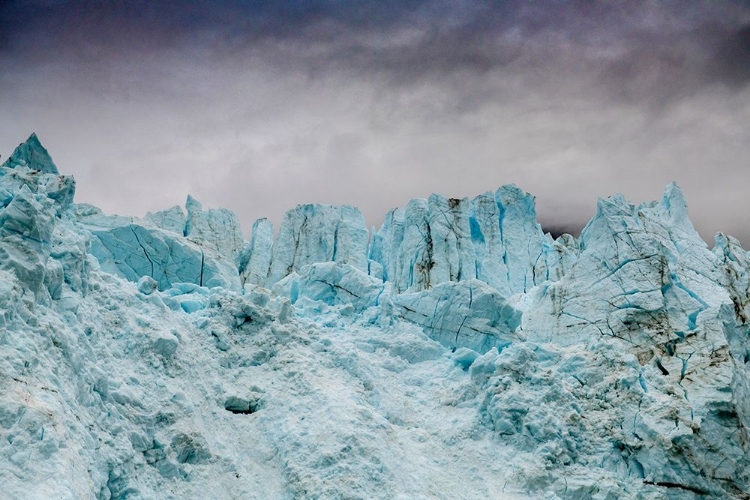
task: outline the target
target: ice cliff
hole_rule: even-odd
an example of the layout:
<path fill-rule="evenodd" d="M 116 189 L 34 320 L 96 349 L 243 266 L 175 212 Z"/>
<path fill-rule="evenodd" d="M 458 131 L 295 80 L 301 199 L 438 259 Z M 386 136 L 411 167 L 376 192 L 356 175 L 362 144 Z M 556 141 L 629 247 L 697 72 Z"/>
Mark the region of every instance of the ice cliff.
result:
<path fill-rule="evenodd" d="M 300 205 L 287 213 L 276 236 L 270 221 L 259 219 L 246 243 L 234 213 L 223 209 L 204 209 L 197 200 L 140 218 L 109 215 L 92 206 L 74 203 L 75 180 L 60 173 L 34 134 L 0 165 L 0 497 L 12 499 L 344 498 L 349 499 L 516 498 L 575 499 L 750 498 L 750 256 L 733 238 L 719 234 L 712 251 L 695 233 L 680 188 L 668 185 L 661 200 L 636 206 L 619 196 L 602 199 L 580 238 L 546 235 L 536 221 L 534 198 L 513 185 L 463 200 L 434 195 L 388 212 L 380 230 L 368 230 L 361 212 L 350 206 Z"/>

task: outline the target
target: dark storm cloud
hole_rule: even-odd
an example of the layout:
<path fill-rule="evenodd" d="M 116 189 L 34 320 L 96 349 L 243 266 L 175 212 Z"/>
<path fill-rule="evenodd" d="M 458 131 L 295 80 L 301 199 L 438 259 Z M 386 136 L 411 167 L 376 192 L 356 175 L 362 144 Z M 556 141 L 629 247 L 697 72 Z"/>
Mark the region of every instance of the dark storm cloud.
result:
<path fill-rule="evenodd" d="M 505 66 L 523 56 L 525 65 L 547 65 L 550 55 L 569 59 L 565 63 L 597 65 L 602 73 L 614 73 L 614 79 L 628 82 L 649 71 L 678 85 L 683 83 L 679 77 L 708 81 L 711 77 L 739 83 L 747 80 L 750 43 L 750 8 L 747 4 L 728 2 L 681 2 L 677 3 L 578 1 L 529 2 L 522 0 L 500 2 L 396 1 L 366 2 L 316 1 L 191 1 L 187 2 L 19 0 L 2 3 L 0 13 L 5 51 L 36 52 L 35 56 L 54 58 L 61 55 L 80 58 L 105 59 L 117 52 L 166 50 L 187 47 L 203 47 L 219 58 L 255 49 L 272 57 L 284 55 L 277 63 L 307 64 L 309 70 L 324 70 L 332 65 L 356 71 L 383 72 L 404 79 L 463 70 L 482 72 Z"/>
<path fill-rule="evenodd" d="M 750 24 L 746 24 L 735 31 L 724 39 L 716 53 L 716 77 L 721 80 L 737 86 L 741 86 L 747 84 L 750 79 Z"/>
<path fill-rule="evenodd" d="M 33 130 L 37 130 L 62 168 L 76 169 L 81 196 L 112 211 L 143 212 L 182 202 L 188 190 L 210 205 L 230 205 L 248 230 L 254 217 L 269 216 L 278 223 L 281 211 L 300 202 L 351 203 L 361 207 L 371 224 L 378 224 L 387 209 L 434 191 L 453 196 L 470 196 L 510 181 L 538 195 L 540 221 L 553 232 L 576 232 L 594 212 L 595 197 L 621 191 L 637 201 L 657 197 L 664 184 L 677 179 L 688 195 L 694 220 L 705 238 L 721 228 L 750 243 L 748 188 L 750 68 L 750 3 L 726 1 L 654 2 L 555 1 L 541 2 L 409 1 L 200 1 L 184 2 L 35 0 L 0 2 L 0 114 L 16 118 L 0 122 L 3 153 Z"/>
<path fill-rule="evenodd" d="M 542 228 L 543 231 L 550 234 L 555 239 L 564 234 L 569 234 L 576 235 L 580 233 L 583 228 L 583 225 L 574 225 L 543 225 Z"/>
<path fill-rule="evenodd" d="M 513 0 L 503 2 L 395 1 L 372 2 L 310 1 L 192 1 L 188 2 L 24 0 L 5 2 L 0 7 L 0 52 L 8 56 L 26 56 L 24 64 L 39 64 L 62 59 L 97 74 L 114 61 L 140 53 L 181 51 L 180 57 L 204 57 L 243 64 L 247 57 L 258 57 L 278 67 L 304 71 L 313 78 L 334 70 L 366 78 L 385 78 L 390 85 L 411 85 L 415 80 L 441 78 L 453 73 L 486 74 L 499 69 L 523 73 L 527 80 L 565 79 L 576 73 L 596 82 L 596 91 L 626 102 L 654 106 L 677 99 L 718 81 L 735 87 L 744 85 L 750 78 L 750 5 L 738 2 L 646 2 L 560 1 L 536 2 Z M 472 104 L 457 88 L 456 103 Z"/>
<path fill-rule="evenodd" d="M 493 2 L 412 1 L 354 2 L 330 1 L 265 1 L 117 2 L 52 0 L 35 2 L 12 2 L 0 11 L 0 18 L 11 40 L 4 51 L 11 55 L 30 51 L 30 62 L 66 61 L 87 77 L 92 92 L 108 93 L 112 87 L 153 86 L 156 93 L 171 70 L 170 58 L 222 61 L 227 65 L 243 66 L 259 60 L 283 72 L 301 72 L 311 79 L 323 79 L 333 71 L 347 78 L 378 81 L 386 92 L 412 88 L 420 82 L 441 80 L 451 91 L 437 112 L 440 116 L 470 113 L 500 98 L 508 91 L 503 85 L 486 85 L 498 71 L 522 76 L 524 86 L 545 89 L 553 99 L 557 91 L 577 90 L 630 105 L 641 105 L 653 112 L 716 83 L 741 89 L 750 77 L 748 46 L 749 5 L 730 2 L 682 2 L 678 3 L 579 1 L 528 2 L 524 0 Z M 116 77 L 108 68 L 119 61 L 162 53 L 168 62 L 139 83 Z"/>

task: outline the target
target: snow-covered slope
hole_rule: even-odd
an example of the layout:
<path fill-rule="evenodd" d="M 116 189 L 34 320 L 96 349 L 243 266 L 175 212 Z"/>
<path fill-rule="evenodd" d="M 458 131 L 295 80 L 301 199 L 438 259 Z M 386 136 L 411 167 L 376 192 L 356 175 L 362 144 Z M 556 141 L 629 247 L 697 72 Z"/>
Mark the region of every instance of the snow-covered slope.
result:
<path fill-rule="evenodd" d="M 270 222 L 260 219 L 245 243 L 235 216 L 225 209 L 204 210 L 196 200 L 140 219 L 107 215 L 94 207 L 73 204 L 75 182 L 61 174 L 34 135 L 0 166 L 0 497 L 9 499 L 314 498 L 326 499 L 625 498 L 750 498 L 750 257 L 733 238 L 719 235 L 712 252 L 693 230 L 680 189 L 670 184 L 661 201 L 635 206 L 618 196 L 599 201 L 597 213 L 578 239 L 566 235 L 554 241 L 536 222 L 533 197 L 510 185 L 468 201 L 434 196 L 389 212 L 380 231 L 368 231 L 361 213 L 353 207 L 299 206 L 287 213 L 276 238 Z"/>

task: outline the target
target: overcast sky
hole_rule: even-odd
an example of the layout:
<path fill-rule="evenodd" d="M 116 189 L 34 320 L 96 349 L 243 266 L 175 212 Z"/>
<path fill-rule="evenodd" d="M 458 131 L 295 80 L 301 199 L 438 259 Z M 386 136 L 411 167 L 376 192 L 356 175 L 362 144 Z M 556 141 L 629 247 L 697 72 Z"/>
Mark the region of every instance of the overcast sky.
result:
<path fill-rule="evenodd" d="M 370 225 L 380 225 L 387 210 L 435 192 L 454 197 L 472 196 L 513 182 L 536 196 L 540 223 L 547 229 L 577 232 L 594 213 L 597 198 L 620 192 L 636 203 L 659 198 L 665 185 L 676 180 L 686 194 L 695 226 L 709 242 L 718 230 L 737 236 L 750 249 L 750 3 L 746 1 L 665 2 L 525 1 L 211 1 L 177 2 L 127 1 L 4 0 L 0 2 L 0 154 L 5 157 L 34 130 L 64 173 L 75 175 L 78 183 L 77 201 L 95 204 L 110 213 L 139 216 L 183 202 L 189 192 L 209 207 L 223 206 L 236 211 L 247 235 L 254 219 L 267 216 L 278 226 L 284 211 L 300 203 L 353 204 L 363 211 Z"/>

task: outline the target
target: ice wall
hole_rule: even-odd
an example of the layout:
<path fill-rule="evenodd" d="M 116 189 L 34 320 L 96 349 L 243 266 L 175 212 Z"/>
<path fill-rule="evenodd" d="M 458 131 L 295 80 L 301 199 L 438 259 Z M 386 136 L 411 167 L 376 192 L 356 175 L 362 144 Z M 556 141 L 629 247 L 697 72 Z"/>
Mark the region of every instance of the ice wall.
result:
<path fill-rule="evenodd" d="M 34 135 L 0 167 L 0 483 L 7 498 L 186 498 L 210 495 L 216 498 L 746 498 L 750 483 L 750 256 L 733 238 L 719 234 L 713 251 L 695 234 L 680 188 L 670 184 L 659 201 L 635 206 L 620 196 L 599 200 L 596 213 L 578 239 L 566 235 L 554 240 L 536 224 L 533 197 L 511 185 L 468 201 L 434 196 L 389 212 L 381 229 L 368 234 L 361 213 L 353 208 L 301 204 L 286 215 L 277 238 L 267 219 L 255 223 L 250 242 L 244 242 L 234 214 L 222 209 L 205 210 L 196 200 L 139 218 L 108 215 L 91 206 L 74 204 L 75 181 L 59 171 Z"/>

